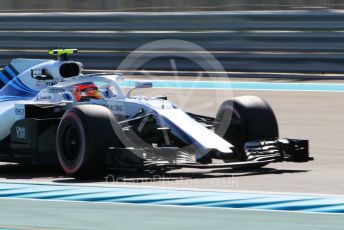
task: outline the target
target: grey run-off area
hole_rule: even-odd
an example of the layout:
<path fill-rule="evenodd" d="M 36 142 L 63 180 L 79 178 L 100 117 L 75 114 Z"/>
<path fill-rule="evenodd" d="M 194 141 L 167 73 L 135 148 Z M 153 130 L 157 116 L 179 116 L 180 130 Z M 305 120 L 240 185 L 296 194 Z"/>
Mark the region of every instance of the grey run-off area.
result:
<path fill-rule="evenodd" d="M 142 205 L 114 204 L 74 202 L 66 202 L 8 199 L 0 199 L 0 205 L 7 208 L 0 210 L 0 228 L 5 229 L 109 229 L 117 228 L 122 229 L 128 229 L 139 228 L 143 230 L 158 229 L 176 229 L 180 228 L 187 229 L 227 229 L 230 227 L 239 227 L 243 230 L 250 229 L 263 229 L 270 230 L 277 229 L 285 230 L 294 228 L 306 230 L 327 229 L 341 229 L 344 222 L 341 215 L 321 214 L 290 213 L 286 212 L 272 212 L 241 210 L 234 210 L 211 208 L 202 208 Z"/>

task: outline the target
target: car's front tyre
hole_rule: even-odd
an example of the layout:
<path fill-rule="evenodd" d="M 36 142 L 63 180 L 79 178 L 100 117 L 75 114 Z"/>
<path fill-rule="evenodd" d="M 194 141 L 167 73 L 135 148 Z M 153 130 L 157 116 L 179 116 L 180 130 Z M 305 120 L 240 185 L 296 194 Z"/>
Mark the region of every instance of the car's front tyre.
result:
<path fill-rule="evenodd" d="M 244 142 L 266 139 L 271 139 L 278 138 L 279 134 L 277 120 L 273 111 L 266 101 L 256 96 L 240 96 L 223 102 L 217 113 L 216 119 L 215 132 L 235 146 L 239 154 L 238 159 L 241 160 L 245 160 Z"/>

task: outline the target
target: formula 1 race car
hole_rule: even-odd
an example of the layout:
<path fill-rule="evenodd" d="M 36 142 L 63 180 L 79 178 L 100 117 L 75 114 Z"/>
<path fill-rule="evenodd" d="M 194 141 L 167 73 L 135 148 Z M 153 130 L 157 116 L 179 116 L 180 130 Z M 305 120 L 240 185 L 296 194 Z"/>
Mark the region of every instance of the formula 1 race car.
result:
<path fill-rule="evenodd" d="M 124 80 L 123 75 L 93 74 L 82 74 L 83 64 L 68 59 L 67 54 L 76 53 L 75 49 L 50 50 L 49 53 L 58 56 L 58 60 L 28 59 L 13 59 L 10 65 L 5 67 L 0 74 L 1 85 L 0 96 L 0 161 L 46 165 L 60 165 L 67 175 L 77 178 L 89 178 L 101 176 L 107 169 L 158 170 L 164 171 L 181 168 L 259 168 L 269 163 L 285 161 L 305 162 L 310 160 L 307 140 L 283 139 L 278 138 L 278 125 L 273 111 L 265 101 L 255 96 L 243 96 L 227 100 L 220 107 L 215 118 L 184 112 L 165 97 L 130 96 L 134 89 L 153 87 L 151 82 L 135 82 L 135 87 L 125 94 L 121 88 L 120 82 Z"/>

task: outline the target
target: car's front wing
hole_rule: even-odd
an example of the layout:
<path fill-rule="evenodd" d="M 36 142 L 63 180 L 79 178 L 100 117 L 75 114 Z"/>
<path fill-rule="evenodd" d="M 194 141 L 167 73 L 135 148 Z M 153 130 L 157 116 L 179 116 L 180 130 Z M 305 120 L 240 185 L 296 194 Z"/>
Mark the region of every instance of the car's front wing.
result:
<path fill-rule="evenodd" d="M 178 148 L 169 147 L 171 148 L 137 149 L 130 149 L 126 148 L 118 149 L 110 149 L 108 157 L 111 168 L 117 168 L 116 165 L 111 165 L 112 160 L 115 158 L 119 158 L 134 161 L 138 164 L 134 165 L 129 165 L 135 168 L 140 167 L 143 169 L 152 169 L 163 168 L 167 169 L 188 168 L 206 169 L 227 168 L 258 168 L 270 163 L 287 161 L 290 162 L 306 162 L 314 159 L 309 156 L 308 142 L 307 140 L 285 139 L 277 139 L 273 140 L 250 141 L 245 144 L 246 161 L 235 161 L 224 163 L 209 163 L 205 164 L 196 161 L 194 156 Z M 123 167 L 119 167 L 120 170 Z"/>

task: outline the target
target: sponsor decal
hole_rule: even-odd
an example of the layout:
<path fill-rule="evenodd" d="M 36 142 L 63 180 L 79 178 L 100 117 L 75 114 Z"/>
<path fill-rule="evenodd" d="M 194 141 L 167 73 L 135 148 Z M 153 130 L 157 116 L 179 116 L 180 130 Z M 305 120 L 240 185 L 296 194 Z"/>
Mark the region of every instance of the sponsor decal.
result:
<path fill-rule="evenodd" d="M 15 115 L 18 116 L 25 116 L 25 109 L 20 108 L 16 108 L 15 111 Z"/>
<path fill-rule="evenodd" d="M 123 103 L 121 103 L 115 102 L 117 103 L 101 100 L 91 100 L 91 103 L 98 105 L 101 105 L 106 107 L 112 111 L 113 112 L 119 114 L 123 114 L 125 113 L 125 109 Z"/>
<path fill-rule="evenodd" d="M 41 100 L 51 100 L 52 98 L 52 96 L 48 95 L 50 96 L 46 95 L 44 96 L 39 96 L 38 99 Z"/>
<path fill-rule="evenodd" d="M 15 115 L 15 117 L 14 115 L 16 121 L 19 120 L 24 119 L 25 117 L 25 105 L 21 104 L 16 104 L 15 107 L 14 111 Z"/>
<path fill-rule="evenodd" d="M 51 93 L 55 93 L 66 92 L 66 89 L 64 88 L 49 88 L 49 92 Z"/>
<path fill-rule="evenodd" d="M 47 87 L 52 86 L 58 83 L 56 80 L 37 80 L 36 84 L 38 88 L 39 87 Z"/>
<path fill-rule="evenodd" d="M 124 109 L 123 105 L 108 105 L 107 107 L 111 110 L 117 112 L 123 112 L 124 110 Z"/>
<path fill-rule="evenodd" d="M 16 129 L 16 138 L 19 139 L 26 139 L 26 128 L 24 127 L 17 126 Z"/>

